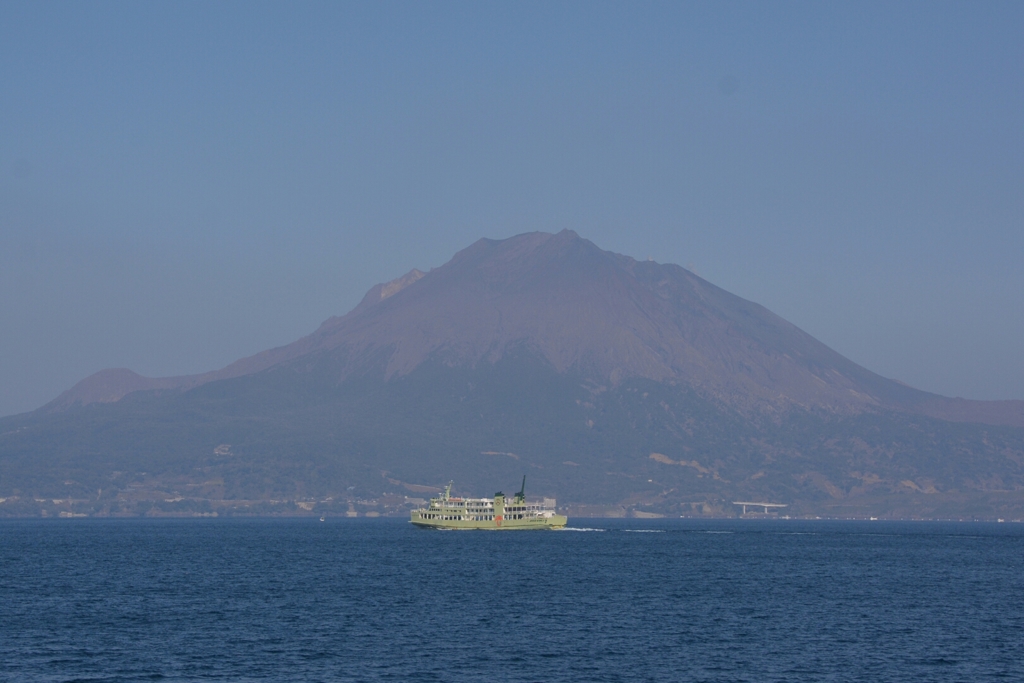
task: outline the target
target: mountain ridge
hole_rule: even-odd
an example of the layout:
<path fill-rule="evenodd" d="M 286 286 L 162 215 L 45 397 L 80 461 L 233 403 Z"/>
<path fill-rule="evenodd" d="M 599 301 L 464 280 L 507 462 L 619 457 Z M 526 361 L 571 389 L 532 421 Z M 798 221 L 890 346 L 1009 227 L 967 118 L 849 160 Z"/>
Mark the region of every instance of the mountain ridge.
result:
<path fill-rule="evenodd" d="M 527 233 L 503 240 L 478 240 L 441 266 L 376 285 L 345 315 L 328 318 L 311 334 L 205 374 L 148 380 L 126 369 L 105 370 L 39 411 L 0 419 L 0 515 L 357 514 L 407 514 L 422 492 L 455 479 L 468 490 L 482 491 L 529 476 L 533 493 L 557 497 L 585 514 L 740 515 L 733 500 L 761 500 L 787 504 L 787 515 L 907 518 L 1024 518 L 1024 427 L 1024 402 L 974 402 L 936 396 L 879 376 L 844 357 L 757 303 L 742 299 L 677 266 L 605 252 L 569 230 L 557 234 Z"/>
<path fill-rule="evenodd" d="M 630 377 L 686 383 L 730 404 L 750 410 L 784 410 L 791 406 L 849 413 L 878 408 L 896 409 L 947 420 L 1024 427 L 1024 401 L 974 401 L 931 394 L 880 376 L 852 362 L 758 304 L 737 297 L 674 264 L 662 264 L 604 251 L 567 229 L 559 233 L 526 233 L 502 240 L 481 239 L 456 254 L 449 262 L 426 273 L 415 269 L 389 282 L 375 285 L 347 315 L 329 317 L 314 332 L 289 344 L 246 357 L 218 370 L 191 376 L 146 378 L 125 369 L 105 370 L 86 378 L 39 410 L 51 413 L 96 402 L 114 402 L 136 391 L 188 390 L 210 382 L 253 374 L 313 353 L 327 352 L 347 356 L 337 381 L 389 347 L 386 378 L 408 374 L 428 358 L 440 354 L 451 364 L 493 362 L 512 347 L 527 345 L 539 351 L 559 373 L 573 369 L 596 381 L 614 384 Z"/>

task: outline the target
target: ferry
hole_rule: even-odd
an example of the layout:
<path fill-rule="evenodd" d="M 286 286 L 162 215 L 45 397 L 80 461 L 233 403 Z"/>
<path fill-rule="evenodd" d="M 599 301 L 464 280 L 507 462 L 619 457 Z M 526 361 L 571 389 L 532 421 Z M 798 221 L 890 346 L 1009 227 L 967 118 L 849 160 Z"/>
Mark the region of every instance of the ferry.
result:
<path fill-rule="evenodd" d="M 464 498 L 451 495 L 452 481 L 447 485 L 442 494 L 431 499 L 428 507 L 411 511 L 411 523 L 421 528 L 450 529 L 523 530 L 532 529 L 557 529 L 565 527 L 567 520 L 566 516 L 555 514 L 555 499 L 549 498 L 528 501 L 525 496 L 525 476 L 522 487 L 509 501 L 501 491 L 492 498 Z"/>

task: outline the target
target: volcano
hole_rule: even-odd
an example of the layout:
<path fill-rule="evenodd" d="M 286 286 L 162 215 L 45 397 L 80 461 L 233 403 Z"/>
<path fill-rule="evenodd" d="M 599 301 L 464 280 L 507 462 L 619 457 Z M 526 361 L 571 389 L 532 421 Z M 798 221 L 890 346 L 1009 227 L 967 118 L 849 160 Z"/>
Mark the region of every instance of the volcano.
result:
<path fill-rule="evenodd" d="M 323 500 L 395 500 L 455 478 L 466 486 L 491 487 L 527 470 L 540 492 L 626 514 L 731 513 L 730 499 L 772 498 L 801 511 L 869 510 L 881 514 L 940 514 L 977 508 L 999 514 L 1020 504 L 1024 481 L 1024 401 L 979 402 L 941 397 L 886 379 L 852 362 L 760 305 L 730 294 L 681 267 L 606 252 L 571 231 L 479 240 L 430 272 L 415 271 L 371 289 L 350 313 L 329 319 L 307 337 L 201 375 L 148 379 L 122 368 L 90 376 L 37 412 L 0 421 L 1 494 L 20 499 L 63 481 L 109 491 L 90 509 L 111 511 L 129 484 L 194 509 L 200 488 L 206 501 Z"/>

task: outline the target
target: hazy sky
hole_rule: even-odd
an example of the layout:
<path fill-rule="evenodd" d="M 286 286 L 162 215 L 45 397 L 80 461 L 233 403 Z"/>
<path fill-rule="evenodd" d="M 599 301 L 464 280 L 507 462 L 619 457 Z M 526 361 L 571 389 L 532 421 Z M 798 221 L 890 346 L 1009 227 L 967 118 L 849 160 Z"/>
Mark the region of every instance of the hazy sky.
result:
<path fill-rule="evenodd" d="M 768 307 L 861 365 L 925 390 L 969 398 L 1024 398 L 1024 3 L 551 3 L 23 3 L 0 2 L 0 415 L 35 409 L 95 370 L 122 366 L 150 376 L 201 372 L 308 334 L 327 316 L 345 313 L 377 282 L 440 265 L 475 239 L 572 228 L 604 249 L 687 266 L 717 285 Z"/>

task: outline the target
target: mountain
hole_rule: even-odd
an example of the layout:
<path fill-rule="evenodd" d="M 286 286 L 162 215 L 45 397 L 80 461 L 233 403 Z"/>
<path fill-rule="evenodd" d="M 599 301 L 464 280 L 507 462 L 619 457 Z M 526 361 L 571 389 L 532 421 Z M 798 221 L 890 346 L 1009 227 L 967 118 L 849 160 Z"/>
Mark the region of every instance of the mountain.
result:
<path fill-rule="evenodd" d="M 100 491 L 88 509 L 138 511 L 142 491 L 171 511 L 243 501 L 231 509 L 267 510 L 268 500 L 309 498 L 303 506 L 394 509 L 405 495 L 433 489 L 450 477 L 477 491 L 504 484 L 527 472 L 537 491 L 603 512 L 732 514 L 731 499 L 771 498 L 801 513 L 920 515 L 1007 514 L 1024 509 L 1024 401 L 977 402 L 936 396 L 877 375 L 845 358 L 763 307 L 730 294 L 680 267 L 606 252 L 570 231 L 477 241 L 443 266 L 375 286 L 349 314 L 328 319 L 312 335 L 202 375 L 150 379 L 124 369 L 97 372 L 34 413 L 0 420 L 0 494 L 16 499 L 74 489 Z"/>
<path fill-rule="evenodd" d="M 877 375 L 846 359 L 765 308 L 724 291 L 679 266 L 640 261 L 603 251 L 569 230 L 558 234 L 531 233 L 504 240 L 480 240 L 428 275 L 416 270 L 391 282 L 373 287 L 353 312 L 327 320 L 316 332 L 294 343 L 241 360 L 221 370 L 194 376 L 149 379 L 125 369 L 103 371 L 84 380 L 43 409 L 53 411 L 90 403 L 116 401 L 129 393 L 149 389 L 190 388 L 209 382 L 252 374 L 312 354 L 330 353 L 338 359 L 337 379 L 341 381 L 386 357 L 385 379 L 410 373 L 431 357 L 443 357 L 446 364 L 471 366 L 498 360 L 511 349 L 529 347 L 560 373 L 575 372 L 594 381 L 616 384 L 627 377 L 685 383 L 729 404 L 762 410 L 783 410 L 791 406 L 857 413 L 870 406 L 888 406 L 952 420 L 1024 426 L 1024 401 L 968 401 L 929 394 Z"/>

